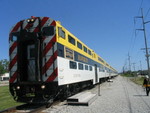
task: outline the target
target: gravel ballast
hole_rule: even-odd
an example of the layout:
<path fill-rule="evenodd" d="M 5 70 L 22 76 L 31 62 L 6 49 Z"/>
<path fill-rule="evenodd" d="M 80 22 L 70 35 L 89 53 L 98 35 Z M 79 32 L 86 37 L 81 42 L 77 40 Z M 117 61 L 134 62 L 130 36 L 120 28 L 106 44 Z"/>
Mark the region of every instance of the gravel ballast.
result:
<path fill-rule="evenodd" d="M 140 86 L 130 81 L 129 78 L 119 76 L 115 78 L 114 77 L 113 82 L 107 82 L 103 83 L 100 87 L 100 96 L 97 97 L 97 98 L 91 105 L 87 106 L 74 106 L 65 104 L 65 102 L 62 102 L 57 105 L 55 105 L 43 111 L 45 113 L 150 113 L 150 96 L 146 96 L 146 93 L 143 87 L 141 86 Z M 98 94 L 98 86 L 96 86 L 96 87 L 90 90 L 87 90 L 93 93 Z"/>

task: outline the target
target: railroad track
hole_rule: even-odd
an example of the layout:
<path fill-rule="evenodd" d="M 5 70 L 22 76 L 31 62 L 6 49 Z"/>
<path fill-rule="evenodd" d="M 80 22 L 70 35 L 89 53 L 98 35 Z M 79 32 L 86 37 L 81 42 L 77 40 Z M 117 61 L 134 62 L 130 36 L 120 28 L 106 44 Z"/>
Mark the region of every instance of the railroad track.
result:
<path fill-rule="evenodd" d="M 125 95 L 127 102 L 129 110 L 129 113 L 133 113 L 132 107 L 131 104 L 131 100 L 130 99 L 128 90 L 125 82 L 123 81 L 121 81 L 121 83 L 125 93 Z M 124 79 L 124 78 L 123 77 L 123 79 Z"/>
<path fill-rule="evenodd" d="M 6 109 L 2 111 L 0 111 L 0 113 L 37 113 L 46 108 L 46 105 L 38 104 L 24 104 L 22 105 L 13 107 Z"/>
<path fill-rule="evenodd" d="M 57 101 L 53 102 L 54 103 L 48 105 L 46 104 L 25 104 L 18 106 L 13 107 L 0 111 L 0 113 L 42 113 L 42 110 L 46 110 L 45 109 L 54 105 L 56 105 L 60 103 L 60 101 Z"/>

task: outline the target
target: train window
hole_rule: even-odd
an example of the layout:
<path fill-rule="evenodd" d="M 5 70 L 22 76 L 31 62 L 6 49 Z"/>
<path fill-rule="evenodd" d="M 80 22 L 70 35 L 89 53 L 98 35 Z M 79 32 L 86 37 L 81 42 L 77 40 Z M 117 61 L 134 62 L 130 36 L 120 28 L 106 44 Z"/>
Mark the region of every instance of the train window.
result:
<path fill-rule="evenodd" d="M 62 49 L 59 49 L 58 54 L 59 56 L 64 57 L 64 53 Z"/>
<path fill-rule="evenodd" d="M 13 35 L 11 38 L 11 41 L 15 42 L 16 40 L 17 42 L 17 36 Z"/>
<path fill-rule="evenodd" d="M 92 71 L 92 66 L 89 66 L 89 70 Z"/>
<path fill-rule="evenodd" d="M 83 70 L 83 64 L 79 63 L 78 62 L 78 66 L 79 70 Z"/>
<path fill-rule="evenodd" d="M 98 56 L 98 60 L 104 63 L 104 61 L 99 57 Z"/>
<path fill-rule="evenodd" d="M 88 65 L 85 65 L 85 70 L 88 70 Z"/>
<path fill-rule="evenodd" d="M 107 64 L 106 62 L 106 66 L 110 66 Z"/>
<path fill-rule="evenodd" d="M 65 57 L 69 59 L 72 59 L 73 61 L 74 57 L 74 51 L 66 47 L 65 50 Z"/>
<path fill-rule="evenodd" d="M 71 44 L 75 45 L 75 39 L 70 36 L 69 34 L 68 36 L 68 40 Z"/>
<path fill-rule="evenodd" d="M 82 44 L 79 42 L 77 42 L 77 47 L 81 49 L 82 51 Z"/>
<path fill-rule="evenodd" d="M 83 49 L 84 47 L 84 52 L 88 53 L 87 52 L 87 49 L 84 45 Z"/>
<path fill-rule="evenodd" d="M 88 54 L 91 55 L 91 51 L 89 50 L 88 49 Z"/>
<path fill-rule="evenodd" d="M 105 68 L 106 72 L 109 72 L 109 69 L 107 67 Z"/>
<path fill-rule="evenodd" d="M 62 38 L 66 39 L 65 38 L 65 33 L 62 29 Z"/>
<path fill-rule="evenodd" d="M 35 56 L 35 48 L 30 48 L 30 58 L 34 58 Z"/>
<path fill-rule="evenodd" d="M 44 36 L 50 36 L 54 35 L 54 26 L 47 26 L 49 27 L 44 27 L 42 30 Z"/>
<path fill-rule="evenodd" d="M 102 72 L 106 71 L 105 70 L 103 65 L 101 65 L 100 70 Z"/>
<path fill-rule="evenodd" d="M 101 72 L 101 71 L 102 67 L 101 69 L 102 65 L 100 63 L 99 72 Z"/>
<path fill-rule="evenodd" d="M 76 62 L 70 61 L 70 68 L 73 69 L 77 69 L 77 65 Z"/>
<path fill-rule="evenodd" d="M 65 39 L 65 30 L 64 32 L 60 26 L 58 29 L 58 32 L 59 36 Z"/>

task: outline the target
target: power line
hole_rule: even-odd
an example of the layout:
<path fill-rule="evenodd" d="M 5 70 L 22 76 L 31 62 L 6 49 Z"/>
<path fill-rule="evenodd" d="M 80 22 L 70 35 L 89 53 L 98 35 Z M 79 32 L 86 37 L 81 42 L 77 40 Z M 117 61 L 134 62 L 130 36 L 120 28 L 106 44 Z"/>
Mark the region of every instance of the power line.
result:
<path fill-rule="evenodd" d="M 145 19 L 150 11 L 150 8 L 149 8 L 145 16 Z"/>
<path fill-rule="evenodd" d="M 140 60 L 140 69 L 142 72 L 142 64 Z"/>
<path fill-rule="evenodd" d="M 137 37 L 137 35 L 139 32 L 136 33 L 135 29 L 136 21 L 134 17 L 134 26 L 133 26 L 133 32 L 132 32 L 132 36 L 131 36 L 131 46 L 129 47 L 128 53 L 131 50 L 132 51 L 133 48 L 134 48 L 134 45 L 135 45 L 135 41 Z M 143 4 L 143 0 L 141 0 L 141 2 L 139 7 L 137 15 L 139 15 L 141 9 Z M 132 39 L 133 39 L 133 42 L 132 42 Z M 142 24 L 141 25 L 142 26 Z M 136 34 L 134 35 L 134 34 Z M 132 44 L 133 43 L 133 44 Z"/>
<path fill-rule="evenodd" d="M 139 8 L 137 16 L 138 15 L 139 15 L 140 12 L 143 4 L 143 0 L 142 0 Z"/>
<path fill-rule="evenodd" d="M 139 15 L 140 12 L 143 4 L 143 0 L 142 0 L 139 8 L 138 11 L 137 15 Z M 139 32 L 138 30 L 137 34 L 135 30 L 135 35 L 136 37 Z M 136 21 L 134 17 L 134 22 L 136 25 Z M 142 25 L 141 23 L 141 25 L 140 28 Z"/>
<path fill-rule="evenodd" d="M 133 65 L 134 72 L 135 70 L 135 64 L 137 63 L 132 63 Z"/>
<path fill-rule="evenodd" d="M 135 38 L 133 39 L 135 33 L 135 24 L 132 32 L 132 35 L 131 36 L 130 46 L 129 47 L 128 53 L 129 51 L 132 51 L 132 49 L 134 48 L 134 42 L 135 42 Z M 133 40 L 132 40 L 133 39 Z"/>

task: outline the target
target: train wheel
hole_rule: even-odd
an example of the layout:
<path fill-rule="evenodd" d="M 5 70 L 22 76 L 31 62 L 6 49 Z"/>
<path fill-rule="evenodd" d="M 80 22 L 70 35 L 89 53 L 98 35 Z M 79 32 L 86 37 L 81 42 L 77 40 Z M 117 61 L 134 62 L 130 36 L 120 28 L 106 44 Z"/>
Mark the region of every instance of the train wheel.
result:
<path fill-rule="evenodd" d="M 53 104 L 51 103 L 47 103 L 46 106 L 46 108 L 48 108 Z"/>

